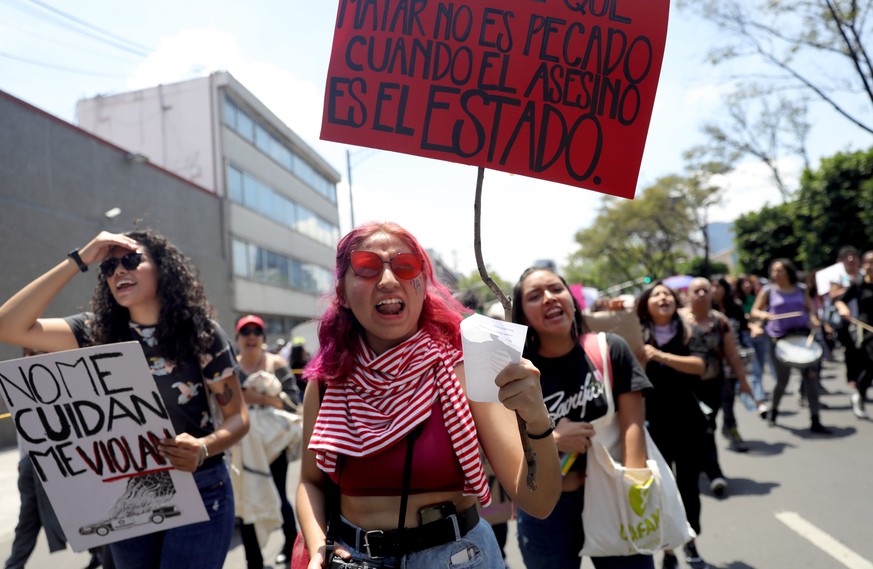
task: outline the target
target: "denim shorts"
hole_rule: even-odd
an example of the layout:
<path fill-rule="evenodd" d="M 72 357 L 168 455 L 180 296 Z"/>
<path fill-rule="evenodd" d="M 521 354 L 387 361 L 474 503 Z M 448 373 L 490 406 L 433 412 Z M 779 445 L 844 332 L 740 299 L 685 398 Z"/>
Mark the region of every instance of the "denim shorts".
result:
<path fill-rule="evenodd" d="M 451 542 L 435 547 L 403 556 L 399 561 L 395 558 L 384 558 L 389 567 L 401 569 L 504 569 L 505 566 L 501 552 L 491 527 L 485 520 L 480 518 L 479 523 L 467 534 L 459 540 Z M 360 560 L 367 559 L 366 554 L 357 550 L 343 542 L 339 542 L 352 553 L 353 559 Z"/>
<path fill-rule="evenodd" d="M 234 523 L 234 504 L 231 484 L 224 462 L 218 462 L 215 466 L 193 473 L 194 478 L 210 519 L 206 521 L 170 529 L 110 544 L 111 552 L 116 566 L 125 569 L 222 569 L 230 546 Z"/>

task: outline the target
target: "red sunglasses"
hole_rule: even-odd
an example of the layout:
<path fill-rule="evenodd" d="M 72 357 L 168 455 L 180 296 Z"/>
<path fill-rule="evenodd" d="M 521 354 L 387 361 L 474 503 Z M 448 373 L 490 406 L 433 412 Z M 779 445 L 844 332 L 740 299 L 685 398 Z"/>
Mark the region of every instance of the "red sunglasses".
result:
<path fill-rule="evenodd" d="M 395 256 L 388 261 L 384 261 L 377 253 L 369 251 L 354 251 L 348 257 L 352 270 L 359 276 L 365 278 L 373 278 L 381 273 L 385 264 L 390 265 L 393 274 L 399 278 L 410 280 L 416 278 L 421 272 L 423 268 L 423 260 L 421 255 L 417 253 L 402 253 Z"/>

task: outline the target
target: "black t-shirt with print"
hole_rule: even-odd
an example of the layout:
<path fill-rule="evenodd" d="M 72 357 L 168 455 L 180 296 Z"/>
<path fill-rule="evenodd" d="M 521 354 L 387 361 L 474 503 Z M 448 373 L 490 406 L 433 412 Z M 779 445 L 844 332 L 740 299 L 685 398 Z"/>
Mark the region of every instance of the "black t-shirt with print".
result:
<path fill-rule="evenodd" d="M 221 380 L 239 369 L 227 334 L 216 323 L 212 346 L 199 362 L 194 355 L 174 365 L 160 356 L 154 336 L 155 327 L 141 326 L 130 322 L 131 340 L 137 340 L 141 345 L 156 385 L 167 409 L 177 435 L 184 432 L 199 438 L 212 433 L 217 427 L 210 412 L 206 389 L 206 382 Z M 90 346 L 92 313 L 81 313 L 64 318 L 71 328 L 80 347 Z M 206 460 L 207 465 L 220 459 L 220 454 Z"/>
<path fill-rule="evenodd" d="M 575 422 L 590 422 L 605 415 L 608 405 L 602 383 L 595 380 L 581 344 L 576 344 L 570 352 L 563 356 L 551 358 L 533 354 L 525 355 L 539 370 L 541 374 L 540 380 L 545 403 L 551 417 L 557 422 L 563 417 Z M 652 386 L 624 339 L 614 334 L 607 334 L 607 344 L 612 365 L 613 397 L 617 410 L 618 404 L 618 396 L 628 392 L 649 390 Z M 579 455 L 571 470 L 584 472 L 586 461 L 585 455 Z"/>

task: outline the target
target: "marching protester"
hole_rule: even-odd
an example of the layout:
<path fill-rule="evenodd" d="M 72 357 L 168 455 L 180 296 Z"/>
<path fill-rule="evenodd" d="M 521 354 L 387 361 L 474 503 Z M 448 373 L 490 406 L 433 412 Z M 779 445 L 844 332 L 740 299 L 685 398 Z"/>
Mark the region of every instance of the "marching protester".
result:
<path fill-rule="evenodd" d="M 239 350 L 237 357 L 244 400 L 249 407 L 251 427 L 249 436 L 240 441 L 243 467 L 234 482 L 244 487 L 244 500 L 236 504 L 237 515 L 242 518 L 241 533 L 248 569 L 262 569 L 264 565 L 256 528 L 258 519 L 273 519 L 279 514 L 271 512 L 270 504 L 277 506 L 281 515 L 284 543 L 276 560 L 277 565 L 287 563 L 297 534 L 294 512 L 287 495 L 287 475 L 289 462 L 283 445 L 274 441 L 287 442 L 290 438 L 290 425 L 287 438 L 271 436 L 266 440 L 261 435 L 265 429 L 282 429 L 282 415 L 274 413 L 262 419 L 261 410 L 292 408 L 300 400 L 296 381 L 287 363 L 280 355 L 268 352 L 264 349 L 265 339 L 264 320 L 258 316 L 248 315 L 239 319 L 236 325 L 236 339 Z M 271 486 L 263 483 L 269 476 L 276 491 L 273 495 Z M 258 444 L 263 448 L 249 449 L 248 446 Z M 255 421 L 264 421 L 262 426 Z M 274 528 L 270 527 L 263 534 Z"/>
<path fill-rule="evenodd" d="M 725 395 L 722 406 L 723 418 L 722 434 L 731 442 L 731 447 L 738 452 L 745 452 L 746 447 L 739 433 L 734 407 L 737 391 L 743 393 L 742 384 L 747 384 L 751 389 L 750 401 L 754 401 L 759 411 L 765 404 L 766 397 L 762 385 L 756 385 L 748 381 L 747 362 L 751 360 L 753 350 L 747 317 L 743 307 L 732 293 L 733 288 L 728 279 L 722 276 L 713 279 L 711 283 L 712 307 L 726 316 L 731 327 L 735 347 L 740 361 L 726 359 L 723 366 L 726 383 Z"/>
<path fill-rule="evenodd" d="M 513 321 L 528 326 L 524 355 L 540 370 L 542 392 L 551 416 L 557 425 L 553 434 L 558 450 L 574 460 L 563 476 L 561 498 L 551 515 L 544 519 L 529 514 L 519 507 L 517 528 L 519 547 L 527 569 L 578 569 L 583 561 L 579 554 L 584 542 L 582 516 L 587 455 L 595 431 L 590 422 L 607 414 L 608 406 L 606 394 L 594 378 L 595 373 L 580 342 L 582 334 L 588 332 L 580 307 L 563 278 L 548 268 L 529 268 L 523 272 L 513 290 Z M 651 389 L 651 384 L 625 341 L 619 335 L 609 334 L 607 338 L 613 380 L 612 389 L 621 431 L 622 465 L 633 468 L 645 468 L 647 456 L 644 433 L 644 401 L 642 393 Z M 652 555 L 592 557 L 595 568 L 655 569 Z"/>
<path fill-rule="evenodd" d="M 477 445 L 482 447 L 500 483 L 518 506 L 541 519 L 551 514 L 561 490 L 560 466 L 550 418 L 542 397 L 537 370 L 527 361 L 506 366 L 496 377 L 500 403 L 472 402 L 465 396 L 465 379 L 459 327 L 464 309 L 435 277 L 432 262 L 415 237 L 393 222 L 360 225 L 339 241 L 336 258 L 336 288 L 319 326 L 319 351 L 304 371 L 309 382 L 304 397 L 304 450 L 296 507 L 312 569 L 324 566 L 330 557 L 384 567 L 423 569 L 453 565 L 503 569 L 504 563 L 491 527 L 478 516 L 476 502 L 486 506 L 491 499 Z M 525 460 L 514 411 L 525 422 L 530 445 L 536 454 L 535 469 Z"/>
<path fill-rule="evenodd" d="M 726 431 L 736 436 L 731 437 L 732 449 L 743 452 L 748 450 L 736 429 L 736 420 L 733 414 L 734 395 L 736 382 L 726 381 L 725 367 L 729 367 L 739 380 L 741 390 L 751 395 L 751 389 L 746 380 L 745 373 L 729 320 L 723 313 L 712 309 L 713 301 L 710 280 L 698 276 L 689 285 L 690 306 L 679 310 L 687 323 L 698 328 L 702 333 L 707 346 L 706 366 L 700 382 L 696 382 L 695 391 L 700 401 L 712 410 L 707 416 L 708 427 L 705 437 L 702 469 L 710 481 L 710 488 L 717 497 L 725 496 L 728 484 L 720 465 L 715 441 L 716 421 L 719 410 L 726 409 L 723 419 Z M 733 421 L 728 419 L 728 408 Z"/>
<path fill-rule="evenodd" d="M 0 307 L 0 341 L 50 352 L 131 340 L 139 341 L 177 435 L 160 441 L 159 452 L 174 468 L 192 473 L 210 520 L 111 543 L 110 550 L 116 566 L 128 569 L 222 568 L 230 544 L 234 521 L 233 496 L 222 454 L 248 431 L 248 417 L 236 371 L 237 366 L 229 339 L 212 317 L 212 309 L 188 259 L 162 235 L 151 231 L 135 231 L 124 234 L 103 232 L 15 294 Z M 91 303 L 92 311 L 63 318 L 43 318 L 42 313 L 68 282 L 98 262 L 97 286 Z M 213 394 L 223 417 L 220 421 L 211 415 L 206 389 Z M 186 397 L 180 397 L 177 385 L 204 386 L 189 390 Z"/>
<path fill-rule="evenodd" d="M 857 302 L 857 322 L 852 326 L 845 326 L 851 331 L 850 340 L 861 356 L 862 360 L 861 366 L 862 371 L 857 380 L 857 392 L 852 394 L 853 412 L 860 418 L 870 418 L 865 408 L 866 394 L 873 380 L 873 250 L 864 253 L 862 260 L 862 265 L 864 272 L 862 279 L 854 281 L 848 288 L 834 303 L 840 316 L 849 323 L 854 317 L 849 306 L 852 302 Z"/>
<path fill-rule="evenodd" d="M 859 310 L 857 298 L 853 295 L 847 300 L 842 300 L 849 312 L 848 317 L 840 313 L 838 318 L 830 321 L 837 340 L 843 348 L 847 382 L 851 391 L 850 400 L 854 414 L 860 418 L 867 418 L 867 414 L 864 408 L 864 394 L 859 387 L 873 371 L 865 370 L 865 356 L 850 332 L 849 319 L 859 317 Z M 852 246 L 844 246 L 838 252 L 838 262 L 842 263 L 845 273 L 837 282 L 832 282 L 829 291 L 819 291 L 823 294 L 827 293 L 827 304 L 835 308 L 837 300 L 841 298 L 851 285 L 863 281 L 860 274 L 861 264 L 860 252 Z"/>
<path fill-rule="evenodd" d="M 760 291 L 753 306 L 751 316 L 765 321 L 765 331 L 770 340 L 770 357 L 775 373 L 776 383 L 768 416 L 769 425 L 776 425 L 780 404 L 790 378 L 791 364 L 777 359 L 777 345 L 778 341 L 791 335 L 797 335 L 807 338 L 810 333 L 810 327 L 819 325 L 817 318 L 811 312 L 811 304 L 804 288 L 800 286 L 796 268 L 789 259 L 780 258 L 772 261 L 769 268 L 770 283 Z M 801 385 L 810 409 L 810 432 L 818 434 L 831 434 L 830 430 L 822 425 L 819 414 L 820 410 L 818 376 L 819 378 L 819 365 L 805 365 L 799 369 L 803 379 Z"/>
<path fill-rule="evenodd" d="M 701 505 L 698 482 L 703 463 L 705 439 L 708 426 L 707 419 L 694 392 L 706 367 L 707 346 L 701 331 L 685 322 L 677 312 L 681 302 L 678 294 L 659 281 L 655 281 L 650 287 L 643 291 L 637 301 L 636 312 L 643 330 L 644 346 L 637 356 L 654 388 L 646 398 L 646 417 L 650 434 L 666 461 L 674 467 L 677 485 L 685 507 L 688 522 L 697 534 L 701 532 L 700 517 Z M 684 548 L 686 559 L 692 569 L 707 569 L 707 565 L 698 552 L 695 541 L 691 540 Z M 673 551 L 667 550 L 663 560 L 662 569 L 678 569 L 678 561 Z"/>

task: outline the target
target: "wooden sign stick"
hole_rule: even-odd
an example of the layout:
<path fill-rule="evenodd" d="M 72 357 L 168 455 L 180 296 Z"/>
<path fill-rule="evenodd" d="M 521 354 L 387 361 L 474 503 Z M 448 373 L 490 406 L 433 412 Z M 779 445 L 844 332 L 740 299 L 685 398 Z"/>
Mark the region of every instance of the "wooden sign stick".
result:
<path fill-rule="evenodd" d="M 474 205 L 474 247 L 478 270 L 481 278 L 486 285 L 497 297 L 503 306 L 506 321 L 511 323 L 511 301 L 496 284 L 488 273 L 483 258 L 481 248 L 481 197 L 484 178 L 484 167 L 478 167 L 477 181 Z M 527 486 L 533 492 L 537 487 L 536 476 L 537 471 L 536 454 L 531 447 L 528 437 L 525 422 L 516 411 L 517 422 L 528 470 L 527 477 Z"/>

